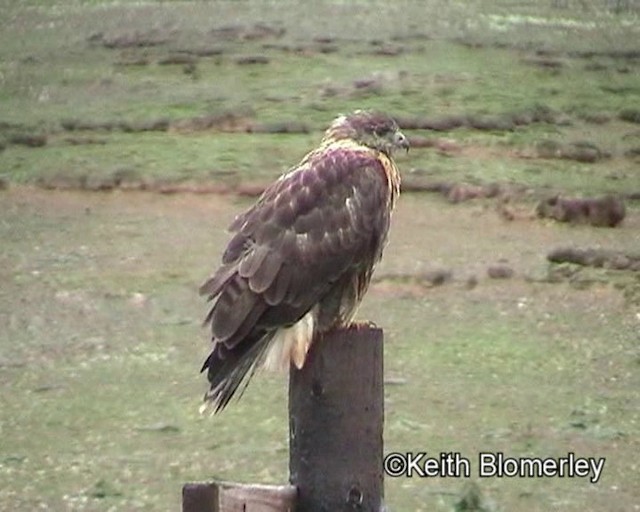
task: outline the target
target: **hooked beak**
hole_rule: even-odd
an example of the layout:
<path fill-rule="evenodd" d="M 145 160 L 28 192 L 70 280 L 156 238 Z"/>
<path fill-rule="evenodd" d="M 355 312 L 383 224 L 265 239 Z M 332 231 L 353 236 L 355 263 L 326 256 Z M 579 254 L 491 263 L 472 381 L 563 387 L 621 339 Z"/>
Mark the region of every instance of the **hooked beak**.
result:
<path fill-rule="evenodd" d="M 406 150 L 407 154 L 408 153 L 410 146 L 409 142 L 406 136 L 400 131 L 396 131 L 395 135 L 394 136 L 394 144 L 395 146 Z"/>

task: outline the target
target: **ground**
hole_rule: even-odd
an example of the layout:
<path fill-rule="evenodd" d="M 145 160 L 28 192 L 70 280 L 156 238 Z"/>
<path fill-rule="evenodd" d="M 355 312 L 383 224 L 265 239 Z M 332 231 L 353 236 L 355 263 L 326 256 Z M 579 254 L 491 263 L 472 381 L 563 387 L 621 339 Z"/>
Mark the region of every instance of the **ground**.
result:
<path fill-rule="evenodd" d="M 159 510 L 177 507 L 182 482 L 216 477 L 240 481 L 284 482 L 287 472 L 286 376 L 259 375 L 244 397 L 220 417 L 200 417 L 197 410 L 207 383 L 196 373 L 208 349 L 207 331 L 200 327 L 206 308 L 196 293 L 197 286 L 214 264 L 225 238 L 224 227 L 244 202 L 214 195 L 161 195 L 133 192 L 93 194 L 16 187 L 2 193 L 3 287 L 0 296 L 3 325 L 0 366 L 3 391 L 0 501 L 5 507 L 98 510 L 117 508 Z M 626 511 L 639 504 L 637 485 L 638 414 L 637 405 L 640 311 L 606 280 L 584 285 L 548 282 L 544 251 L 559 244 L 599 242 L 620 249 L 637 247 L 640 219 L 637 213 L 620 229 L 608 230 L 524 221 L 505 222 L 491 209 L 476 205 L 450 205 L 438 197 L 406 194 L 400 202 L 386 255 L 359 317 L 374 320 L 385 329 L 386 389 L 385 451 L 458 451 L 471 458 L 481 450 L 542 457 L 575 454 L 608 458 L 602 481 L 595 485 L 579 480 L 480 480 L 480 489 L 503 510 L 583 510 L 592 507 Z M 464 482 L 456 480 L 387 479 L 387 499 L 395 510 L 450 510 Z M 452 279 L 437 287 L 427 286 L 418 276 L 443 267 L 451 271 Z M 516 271 L 512 279 L 491 280 L 485 268 L 502 259 Z M 479 281 L 472 290 L 466 284 L 472 275 Z"/>
<path fill-rule="evenodd" d="M 227 239 L 225 228 L 266 184 L 314 146 L 334 114 L 360 107 L 377 107 L 397 116 L 414 142 L 412 152 L 397 157 L 406 185 L 393 220 L 390 242 L 357 318 L 371 320 L 385 330 L 385 451 L 460 452 L 474 463 L 479 451 L 502 451 L 509 456 L 561 457 L 568 453 L 607 458 L 602 480 L 473 478 L 489 511 L 638 510 L 640 283 L 637 271 L 549 263 L 545 255 L 557 247 L 604 248 L 634 255 L 640 246 L 639 103 L 637 36 L 638 6 L 633 2 L 551 2 L 543 8 L 526 2 L 481 1 L 473 9 L 464 3 L 431 0 L 420 4 L 379 2 L 373 12 L 337 2 L 319 2 L 312 13 L 248 2 L 246 12 L 227 2 L 106 3 L 89 1 L 0 3 L 4 25 L 0 35 L 0 148 L 0 364 L 0 510 L 177 510 L 183 482 L 216 478 L 246 482 L 283 483 L 287 478 L 286 376 L 259 374 L 241 401 L 213 419 L 198 413 L 207 382 L 198 371 L 210 347 L 202 322 L 208 308 L 196 290 L 216 265 Z M 553 193 L 581 196 L 615 193 L 625 198 L 628 215 L 617 229 L 564 224 L 534 216 L 536 200 Z M 471 510 L 459 502 L 467 484 L 460 479 L 386 478 L 386 499 L 391 510 Z M 435 191 L 441 183 L 499 193 L 454 203 Z"/>

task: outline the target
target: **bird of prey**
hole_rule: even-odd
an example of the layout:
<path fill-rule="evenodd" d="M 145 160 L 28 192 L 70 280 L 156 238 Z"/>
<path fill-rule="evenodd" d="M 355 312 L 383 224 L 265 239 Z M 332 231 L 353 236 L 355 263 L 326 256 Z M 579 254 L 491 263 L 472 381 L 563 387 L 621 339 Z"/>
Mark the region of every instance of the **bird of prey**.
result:
<path fill-rule="evenodd" d="M 395 149 L 409 149 L 408 141 L 392 118 L 382 113 L 359 110 L 336 118 L 326 131 L 320 145 L 268 187 L 254 205 L 234 219 L 229 229 L 232 234 L 219 268 L 200 288 L 200 292 L 214 302 L 205 322 L 211 325 L 213 348 L 201 371 L 207 370 L 210 387 L 204 400 L 218 412 L 223 409 L 241 386 L 243 392 L 257 367 L 285 369 L 292 364 L 301 369 L 316 334 L 349 325 L 367 289 L 374 269 L 386 244 L 392 210 L 399 194 L 400 174 L 392 158 Z"/>

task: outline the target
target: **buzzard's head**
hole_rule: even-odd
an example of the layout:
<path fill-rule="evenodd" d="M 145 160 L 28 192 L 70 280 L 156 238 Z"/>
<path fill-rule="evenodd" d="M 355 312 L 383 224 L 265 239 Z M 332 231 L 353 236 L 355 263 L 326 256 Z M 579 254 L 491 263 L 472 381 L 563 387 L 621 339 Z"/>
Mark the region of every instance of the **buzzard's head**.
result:
<path fill-rule="evenodd" d="M 409 142 L 393 119 L 383 113 L 358 110 L 353 113 L 336 118 L 325 133 L 325 140 L 335 141 L 349 139 L 389 155 L 396 149 L 401 148 L 409 151 Z"/>

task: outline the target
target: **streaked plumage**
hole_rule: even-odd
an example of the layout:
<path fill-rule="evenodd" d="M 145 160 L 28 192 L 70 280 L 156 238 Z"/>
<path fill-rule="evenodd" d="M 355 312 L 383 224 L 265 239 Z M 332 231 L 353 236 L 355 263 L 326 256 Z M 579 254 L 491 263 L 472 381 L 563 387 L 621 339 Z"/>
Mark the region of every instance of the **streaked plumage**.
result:
<path fill-rule="evenodd" d="M 224 408 L 242 384 L 246 385 L 258 365 L 274 368 L 302 367 L 315 334 L 349 324 L 369 284 L 374 267 L 381 257 L 386 240 L 392 210 L 399 192 L 400 177 L 391 152 L 398 147 L 408 149 L 408 143 L 394 121 L 384 114 L 358 111 L 346 116 L 339 116 L 327 130 L 320 146 L 306 155 L 300 163 L 269 186 L 255 204 L 235 219 L 229 228 L 233 235 L 222 257 L 222 264 L 212 277 L 202 285 L 200 292 L 215 302 L 206 320 L 212 328 L 213 351 L 204 364 L 211 386 L 206 398 L 218 411 Z"/>

